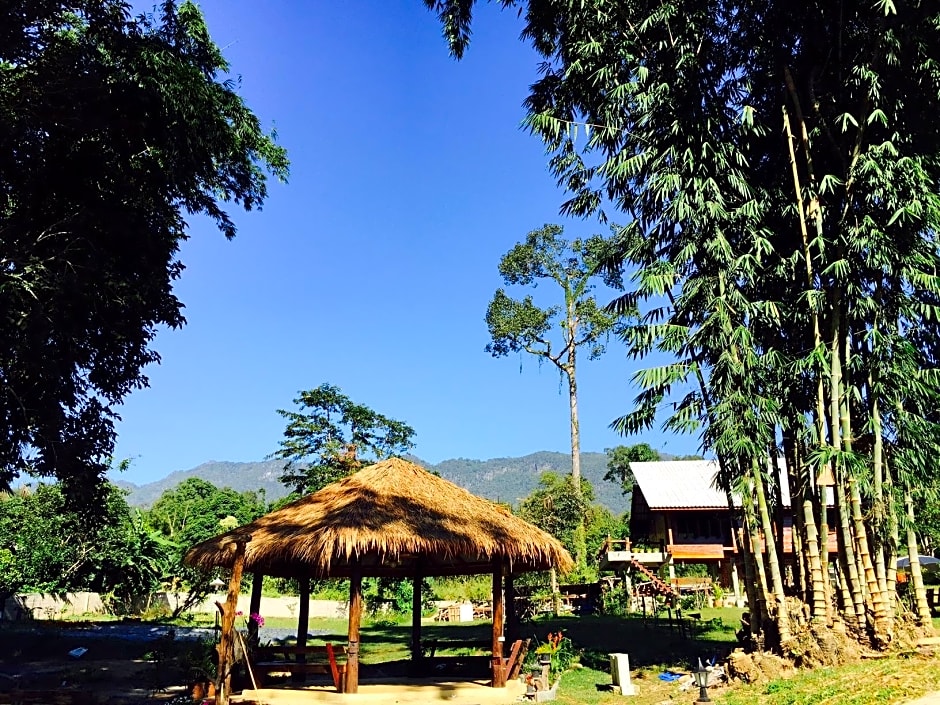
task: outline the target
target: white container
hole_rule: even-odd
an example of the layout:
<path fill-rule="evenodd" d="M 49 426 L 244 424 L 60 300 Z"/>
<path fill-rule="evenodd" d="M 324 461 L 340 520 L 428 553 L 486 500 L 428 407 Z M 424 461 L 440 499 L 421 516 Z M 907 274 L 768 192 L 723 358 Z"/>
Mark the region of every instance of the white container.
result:
<path fill-rule="evenodd" d="M 610 664 L 613 686 L 623 695 L 635 695 L 635 689 L 631 682 L 630 676 L 629 661 L 628 654 L 622 653 L 612 653 L 610 656 Z"/>
<path fill-rule="evenodd" d="M 473 622 L 474 612 L 473 604 L 469 602 L 459 604 L 459 622 Z"/>

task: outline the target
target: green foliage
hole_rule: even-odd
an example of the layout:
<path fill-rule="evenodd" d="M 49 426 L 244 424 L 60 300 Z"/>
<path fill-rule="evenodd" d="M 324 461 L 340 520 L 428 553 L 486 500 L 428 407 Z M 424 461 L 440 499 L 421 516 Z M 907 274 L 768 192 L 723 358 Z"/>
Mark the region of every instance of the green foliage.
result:
<path fill-rule="evenodd" d="M 631 592 L 626 586 L 624 582 L 617 582 L 613 587 L 603 590 L 601 598 L 601 611 L 603 615 L 618 616 L 624 617 L 628 616 L 631 597 Z"/>
<path fill-rule="evenodd" d="M 233 517 L 237 525 L 245 524 L 264 514 L 266 509 L 263 499 L 253 492 L 239 493 L 228 488 L 220 488 L 200 478 L 190 478 L 181 483 L 174 489 L 166 491 L 154 504 L 148 513 L 147 518 L 152 527 L 187 550 L 191 546 L 225 531 L 224 524 L 228 517 Z"/>
<path fill-rule="evenodd" d="M 0 336 L 0 410 L 5 430 L 0 447 L 0 489 L 21 473 L 60 479 L 63 492 L 80 500 L 89 512 L 101 507 L 108 491 L 102 483 L 114 443 L 114 407 L 128 392 L 148 384 L 142 368 L 160 358 L 150 345 L 159 327 L 180 327 L 185 321 L 172 285 L 184 269 L 176 255 L 188 232 L 186 219 L 204 214 L 230 239 L 237 229 L 223 207 L 229 201 L 249 210 L 260 207 L 266 197 L 266 173 L 285 177 L 287 158 L 235 91 L 228 63 L 211 40 L 201 12 L 194 3 L 165 0 L 153 15 L 131 16 L 131 5 L 117 0 L 80 0 L 73 2 L 14 0 L 5 4 L 0 39 Z"/>
<path fill-rule="evenodd" d="M 482 575 L 474 575 L 472 576 L 460 576 L 444 578 L 436 578 L 431 581 L 432 591 L 435 599 L 459 602 L 479 602 L 492 600 L 492 580 L 490 576 Z"/>
<path fill-rule="evenodd" d="M 289 421 L 279 448 L 272 456 L 286 461 L 282 482 L 300 494 L 313 492 L 354 472 L 366 464 L 385 458 L 404 453 L 413 446 L 414 431 L 410 426 L 380 414 L 365 405 L 357 404 L 344 395 L 338 387 L 328 384 L 323 384 L 315 389 L 301 392 L 295 402 L 300 411 L 277 410 L 279 414 Z"/>
<path fill-rule="evenodd" d="M 536 287 L 540 280 L 552 281 L 562 289 L 563 306 L 538 307 L 530 295 L 521 300 L 513 299 L 502 289 L 497 290 L 487 310 L 486 321 L 491 339 L 485 350 L 497 357 L 523 351 L 551 361 L 570 377 L 575 373 L 575 350 L 582 347 L 589 349 L 590 360 L 603 354 L 607 337 L 616 330 L 619 317 L 599 307 L 593 294 L 598 255 L 607 243 L 601 236 L 570 242 L 561 238 L 563 228 L 554 224 L 529 233 L 523 243 L 518 244 L 500 260 L 499 271 L 507 285 Z M 554 327 L 560 331 L 561 344 L 553 343 L 551 331 Z M 620 286 L 619 274 L 606 279 L 609 285 Z"/>
<path fill-rule="evenodd" d="M 17 493 L 0 498 L 0 589 L 0 597 L 18 591 L 58 594 L 84 590 L 99 592 L 111 598 L 117 606 L 125 605 L 157 588 L 170 559 L 167 545 L 149 531 L 140 514 L 127 506 L 122 491 L 110 484 L 105 485 L 105 502 L 94 522 L 68 505 L 61 486 L 40 484 L 34 489 L 25 488 Z"/>
<path fill-rule="evenodd" d="M 589 482 L 581 479 L 581 493 L 574 492 L 572 477 L 568 476 L 562 477 L 552 472 L 546 472 L 541 475 L 538 488 L 522 501 L 519 508 L 520 516 L 552 535 L 564 544 L 568 549 L 572 550 L 576 530 L 584 518 L 591 510 L 590 502 L 593 498 L 593 491 Z"/>
<path fill-rule="evenodd" d="M 266 510 L 264 499 L 254 492 L 239 493 L 228 488 L 221 488 L 198 478 L 189 478 L 174 489 L 166 491 L 146 514 L 146 522 L 168 547 L 169 561 L 162 575 L 169 588 L 176 589 L 186 586 L 189 592 L 189 599 L 177 609 L 177 615 L 208 594 L 215 573 L 184 565 L 182 559 L 191 546 L 237 526 L 245 524 L 264 514 Z"/>
<path fill-rule="evenodd" d="M 608 456 L 607 472 L 604 477 L 605 481 L 617 483 L 621 486 L 623 494 L 631 493 L 635 484 L 635 479 L 630 466 L 630 462 L 644 462 L 657 461 L 661 459 L 659 452 L 653 449 L 646 443 L 629 446 L 620 445 L 613 448 L 604 449 Z"/>
<path fill-rule="evenodd" d="M 363 580 L 363 599 L 367 609 L 372 615 L 379 615 L 389 612 L 398 615 L 411 615 L 413 603 L 413 582 L 409 579 L 385 578 L 368 578 Z M 432 586 L 425 578 L 421 583 L 422 611 L 429 610 L 433 599 Z"/>
<path fill-rule="evenodd" d="M 708 564 L 700 563 L 678 563 L 674 565 L 674 570 L 677 576 L 682 577 L 708 577 L 710 574 L 710 568 Z"/>
<path fill-rule="evenodd" d="M 591 581 L 597 578 L 596 554 L 607 536 L 619 537 L 627 535 L 629 521 L 627 517 L 616 518 L 607 509 L 593 502 L 594 497 L 592 485 L 582 477 L 580 493 L 574 493 L 572 476 L 561 476 L 552 472 L 546 472 L 541 475 L 538 488 L 520 503 L 518 513 L 523 518 L 559 539 L 570 552 L 574 552 L 580 526 L 584 528 L 586 554 L 589 559 L 568 578 L 577 581 Z"/>
<path fill-rule="evenodd" d="M 572 640 L 566 637 L 562 631 L 558 630 L 557 632 L 549 632 L 544 641 L 536 644 L 534 649 L 530 651 L 527 657 L 525 668 L 530 671 L 534 670 L 539 664 L 542 657 L 548 657 L 550 661 L 550 683 L 557 681 L 563 673 L 570 669 L 579 658 L 580 650 L 576 648 Z"/>

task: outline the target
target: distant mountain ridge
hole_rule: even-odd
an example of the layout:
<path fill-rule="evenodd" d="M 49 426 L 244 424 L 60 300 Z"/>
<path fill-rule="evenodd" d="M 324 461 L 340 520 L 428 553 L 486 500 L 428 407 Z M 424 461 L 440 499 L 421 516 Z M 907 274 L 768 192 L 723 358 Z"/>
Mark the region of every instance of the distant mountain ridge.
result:
<path fill-rule="evenodd" d="M 408 456 L 410 460 L 426 468 L 437 472 L 446 479 L 480 496 L 516 505 L 536 488 L 539 477 L 543 472 L 553 471 L 559 474 L 569 474 L 571 470 L 571 458 L 567 453 L 540 451 L 525 456 L 479 460 L 461 458 L 445 460 L 437 464 L 428 463 L 415 456 Z M 263 490 L 268 501 L 276 500 L 288 494 L 288 490 L 278 480 L 283 471 L 283 460 L 269 460 L 257 462 L 233 462 L 209 461 L 189 470 L 177 471 L 160 480 L 139 486 L 122 480 L 119 476 L 111 479 L 128 491 L 128 501 L 132 506 L 149 507 L 166 491 L 173 488 L 188 478 L 197 477 L 220 487 L 229 487 L 237 491 Z M 581 475 L 593 485 L 597 502 L 619 515 L 628 509 L 629 501 L 615 484 L 602 480 L 606 471 L 607 457 L 605 453 L 588 452 L 581 454 Z"/>

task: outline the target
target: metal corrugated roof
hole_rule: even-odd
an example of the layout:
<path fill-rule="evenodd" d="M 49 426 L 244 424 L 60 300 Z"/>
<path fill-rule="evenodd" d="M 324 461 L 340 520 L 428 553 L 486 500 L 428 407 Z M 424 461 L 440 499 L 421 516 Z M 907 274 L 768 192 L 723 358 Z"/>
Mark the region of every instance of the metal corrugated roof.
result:
<path fill-rule="evenodd" d="M 652 510 L 675 509 L 727 509 L 728 505 L 726 496 L 723 491 L 716 489 L 714 481 L 718 471 L 717 460 L 682 460 L 678 461 L 630 462 L 630 467 L 647 503 Z M 789 506 L 790 500 L 788 483 L 782 478 L 783 505 Z M 740 506 L 740 497 L 734 497 L 734 506 Z M 779 464 L 782 473 L 784 468 L 782 459 Z"/>

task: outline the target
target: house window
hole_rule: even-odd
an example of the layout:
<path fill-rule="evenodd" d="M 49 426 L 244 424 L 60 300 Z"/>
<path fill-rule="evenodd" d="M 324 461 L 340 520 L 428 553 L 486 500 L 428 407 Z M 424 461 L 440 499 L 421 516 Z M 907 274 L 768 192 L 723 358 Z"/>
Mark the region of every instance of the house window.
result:
<path fill-rule="evenodd" d="M 675 524 L 675 540 L 689 542 L 720 541 L 722 536 L 720 517 L 715 513 L 707 512 L 690 512 L 678 514 Z"/>

